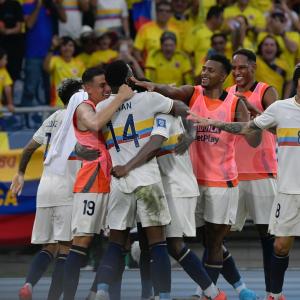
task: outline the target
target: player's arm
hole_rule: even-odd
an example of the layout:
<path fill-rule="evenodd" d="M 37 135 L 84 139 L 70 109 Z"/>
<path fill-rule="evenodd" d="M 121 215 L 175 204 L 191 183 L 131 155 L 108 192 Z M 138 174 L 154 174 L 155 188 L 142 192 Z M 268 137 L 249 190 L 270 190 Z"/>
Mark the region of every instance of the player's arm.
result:
<path fill-rule="evenodd" d="M 166 138 L 164 136 L 158 135 L 152 135 L 149 140 L 142 148 L 134 158 L 133 158 L 124 165 L 120 166 L 120 165 L 116 166 L 112 169 L 111 173 L 114 177 L 119 178 L 126 176 L 131 171 L 136 168 L 141 166 L 156 156 L 157 152 L 159 151 L 162 145 Z"/>
<path fill-rule="evenodd" d="M 232 134 L 239 135 L 243 135 L 256 134 L 258 133 L 263 130 L 257 126 L 254 122 L 253 120 L 246 122 L 224 122 L 212 119 L 203 118 L 199 116 L 193 112 L 189 112 L 189 114 L 191 118 L 196 125 L 207 126 L 213 126 L 220 129 Z"/>
<path fill-rule="evenodd" d="M 182 122 L 185 130 L 182 134 L 178 136 L 178 140 L 177 144 L 175 148 L 175 153 L 181 155 L 183 155 L 188 149 L 191 144 L 195 139 L 196 135 L 196 128 L 191 120 L 186 119 L 182 119 Z"/>
<path fill-rule="evenodd" d="M 271 87 L 267 88 L 264 94 L 262 101 L 263 108 L 266 109 L 273 103 L 279 99 L 278 93 L 274 87 L 270 86 Z"/>
<path fill-rule="evenodd" d="M 236 105 L 235 120 L 233 121 L 238 122 L 249 122 L 250 119 L 249 112 L 244 101 L 238 100 L 237 107 Z M 256 147 L 261 143 L 262 135 L 262 131 L 256 131 L 258 132 L 252 131 L 251 131 L 246 134 L 244 134 L 244 136 L 248 144 L 252 147 Z"/>
<path fill-rule="evenodd" d="M 21 193 L 24 183 L 24 177 L 26 170 L 28 164 L 31 158 L 33 153 L 42 145 L 33 139 L 30 140 L 30 141 L 25 147 L 22 152 L 19 164 L 18 171 L 13 178 L 10 188 L 12 192 L 13 195 L 18 195 Z"/>
<path fill-rule="evenodd" d="M 172 99 L 175 99 L 183 101 L 184 103 L 188 104 L 194 92 L 194 87 L 190 85 L 186 85 L 179 87 L 173 87 L 169 85 L 143 81 L 139 81 L 133 77 L 131 79 L 135 84 L 136 85 L 144 88 L 148 90 L 149 91 L 154 91 Z"/>
<path fill-rule="evenodd" d="M 91 106 L 85 103 L 83 103 L 78 106 L 76 111 L 79 122 L 87 129 L 93 131 L 99 131 L 111 118 L 123 102 L 124 102 L 132 97 L 134 93 L 130 87 L 126 85 L 122 85 L 119 89 L 118 93 L 114 99 L 110 102 L 111 103 L 99 111 L 95 113 L 95 112 Z"/>

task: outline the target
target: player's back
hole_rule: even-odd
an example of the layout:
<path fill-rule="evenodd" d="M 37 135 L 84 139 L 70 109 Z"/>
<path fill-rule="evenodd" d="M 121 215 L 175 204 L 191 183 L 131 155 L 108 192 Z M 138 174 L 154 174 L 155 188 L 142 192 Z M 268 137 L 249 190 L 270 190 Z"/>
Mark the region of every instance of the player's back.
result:
<path fill-rule="evenodd" d="M 80 161 L 76 160 L 76 156 L 73 152 L 69 158 L 66 168 L 65 174 L 63 176 L 47 172 L 47 166 L 44 166 L 44 170 L 39 184 L 37 202 L 37 207 L 43 207 L 56 206 L 70 204 L 73 198 L 73 185 L 77 171 L 80 167 Z M 34 140 L 39 143 L 45 145 L 45 151 L 44 158 L 46 156 L 54 137 L 62 124 L 65 114 L 66 109 L 61 109 L 54 113 L 44 121 L 42 125 L 33 136 Z"/>
<path fill-rule="evenodd" d="M 169 113 L 173 104 L 172 100 L 154 92 L 145 92 L 141 93 L 135 93 L 133 97 L 122 104 L 122 105 L 114 115 L 106 127 L 102 129 L 106 143 L 112 159 L 113 166 L 119 165 L 123 165 L 136 156 L 139 151 L 146 143 L 149 139 L 153 127 L 153 123 L 155 114 L 160 112 L 165 113 Z M 127 191 L 132 190 L 145 182 L 151 184 L 156 182 L 160 177 L 156 159 L 153 159 L 144 165 L 131 171 L 129 175 L 121 180 L 119 180 L 127 186 L 123 188 Z M 97 106 L 97 110 L 100 110 L 109 104 L 114 99 L 115 95 L 111 95 L 107 100 L 100 102 Z"/>

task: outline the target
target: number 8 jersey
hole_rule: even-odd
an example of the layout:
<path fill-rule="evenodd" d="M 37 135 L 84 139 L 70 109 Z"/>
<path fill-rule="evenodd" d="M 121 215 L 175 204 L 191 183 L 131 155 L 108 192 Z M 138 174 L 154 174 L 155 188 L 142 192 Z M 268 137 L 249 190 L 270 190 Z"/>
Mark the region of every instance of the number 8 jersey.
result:
<path fill-rule="evenodd" d="M 158 113 L 164 113 L 168 114 L 171 110 L 173 105 L 173 100 L 154 92 L 144 92 L 142 93 L 137 93 L 130 99 L 123 104 L 113 116 L 110 122 L 102 130 L 112 161 L 113 166 L 124 165 L 135 156 L 149 139 L 153 128 L 154 117 Z M 161 181 L 160 173 L 156 159 L 156 157 L 142 166 L 133 170 L 124 178 L 119 179 L 118 186 L 121 191 L 125 193 L 132 193 L 137 187 L 150 185 Z M 108 105 L 114 99 L 115 95 L 111 95 L 109 98 L 99 103 L 96 109 L 99 111 Z"/>

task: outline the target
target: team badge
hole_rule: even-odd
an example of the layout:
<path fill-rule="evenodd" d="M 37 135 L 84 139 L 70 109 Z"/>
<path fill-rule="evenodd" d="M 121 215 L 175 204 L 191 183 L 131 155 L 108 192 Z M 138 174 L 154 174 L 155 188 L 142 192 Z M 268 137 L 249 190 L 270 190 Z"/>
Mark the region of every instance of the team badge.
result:
<path fill-rule="evenodd" d="M 158 118 L 156 119 L 157 127 L 161 127 L 166 128 L 166 120 L 164 119 Z"/>

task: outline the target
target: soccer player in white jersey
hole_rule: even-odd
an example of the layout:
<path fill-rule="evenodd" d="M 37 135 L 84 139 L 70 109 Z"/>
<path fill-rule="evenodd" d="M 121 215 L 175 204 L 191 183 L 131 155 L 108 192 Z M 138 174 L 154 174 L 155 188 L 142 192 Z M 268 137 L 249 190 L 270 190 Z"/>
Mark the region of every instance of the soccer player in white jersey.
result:
<path fill-rule="evenodd" d="M 287 270 L 289 261 L 289 251 L 291 250 L 295 236 L 300 236 L 300 216 L 299 212 L 300 204 L 300 189 L 299 180 L 300 158 L 300 66 L 298 65 L 294 72 L 294 83 L 297 88 L 295 96 L 284 100 L 274 102 L 259 116 L 247 123 L 240 122 L 227 123 L 209 119 L 203 119 L 192 113 L 192 117 L 201 125 L 211 125 L 231 133 L 244 135 L 258 133 L 265 129 L 276 129 L 278 145 L 278 193 L 273 204 L 269 225 L 269 232 L 275 236 L 274 248 L 271 259 L 270 284 L 270 293 L 266 300 L 284 300 L 286 299 L 282 292 L 285 272 Z"/>
<path fill-rule="evenodd" d="M 42 250 L 36 255 L 31 263 L 24 286 L 19 290 L 19 298 L 23 300 L 32 299 L 32 288 L 38 281 L 46 270 L 55 255 L 56 261 L 52 277 L 52 282 L 49 292 L 48 299 L 58 299 L 62 289 L 64 262 L 69 251 L 70 243 L 72 239 L 71 228 L 71 220 L 73 200 L 73 186 L 77 170 L 80 168 L 80 162 L 71 153 L 64 176 L 47 173 L 47 167 L 45 167 L 39 183 L 37 194 L 36 203 L 37 209 L 32 234 L 31 243 L 43 245 Z M 23 188 L 25 172 L 32 155 L 40 146 L 45 145 L 45 158 L 53 137 L 56 133 L 61 125 L 65 114 L 65 108 L 55 112 L 43 122 L 42 126 L 36 131 L 31 140 L 24 149 L 20 160 L 18 173 L 14 177 L 10 188 L 15 195 L 20 194 Z M 67 106 L 70 98 L 73 94 L 81 89 L 81 81 L 73 79 L 67 79 L 62 84 L 58 92 L 63 103 Z"/>
<path fill-rule="evenodd" d="M 161 174 L 162 181 L 170 212 L 171 218 L 171 224 L 167 225 L 166 232 L 169 254 L 180 264 L 187 273 L 203 290 L 205 297 L 216 300 L 227 299 L 225 293 L 218 290 L 208 275 L 201 261 L 185 244 L 183 240 L 183 236 L 196 236 L 195 212 L 199 191 L 195 175 L 194 177 L 191 161 L 187 150 L 181 155 L 175 155 L 175 148 L 178 142 L 178 137 L 183 135 L 183 126 L 180 118 L 175 118 L 170 115 L 158 114 L 155 118 L 150 140 L 144 146 L 138 154 L 125 165 L 113 168 L 112 173 L 118 178 L 127 176 L 129 172 L 140 166 L 155 156 L 158 150 L 157 159 Z"/>
<path fill-rule="evenodd" d="M 170 299 L 171 279 L 171 268 L 166 245 L 165 226 L 170 223 L 170 216 L 161 181 L 159 169 L 155 158 L 140 167 L 135 169 L 124 178 L 118 179 L 112 178 L 111 191 L 108 209 L 107 223 L 110 229 L 110 240 L 107 250 L 99 267 L 97 276 L 98 280 L 97 295 L 96 299 L 108 299 L 108 290 L 114 279 L 118 276 L 124 248 L 130 228 L 134 226 L 137 215 L 146 232 L 149 243 L 153 274 L 153 284 L 161 299 Z M 124 164 L 137 154 L 139 150 L 149 139 L 152 130 L 155 113 L 170 113 L 175 114 L 186 113 L 182 103 L 177 102 L 153 92 L 141 92 L 136 94 L 121 106 L 107 125 L 107 129 L 102 129 L 106 143 L 112 159 L 113 166 Z M 112 90 L 111 97 L 97 105 L 97 110 L 101 111 L 113 100 L 117 91 L 122 84 L 128 82 L 132 74 L 130 68 L 122 61 L 116 61 L 108 65 L 105 77 Z"/>

